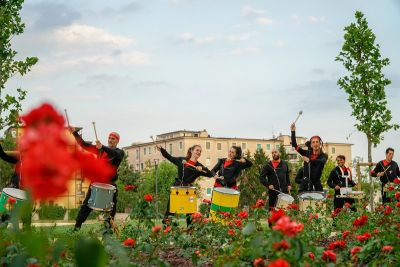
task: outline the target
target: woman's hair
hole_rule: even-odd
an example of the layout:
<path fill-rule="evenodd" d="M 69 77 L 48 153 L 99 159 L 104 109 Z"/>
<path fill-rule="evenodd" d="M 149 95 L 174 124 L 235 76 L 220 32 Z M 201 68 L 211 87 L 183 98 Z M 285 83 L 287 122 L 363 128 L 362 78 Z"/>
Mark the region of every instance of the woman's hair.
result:
<path fill-rule="evenodd" d="M 196 147 L 200 147 L 201 149 L 201 146 L 199 145 L 194 145 L 188 149 L 186 156 L 186 160 L 189 160 L 191 157 L 192 156 L 192 152 Z"/>
<path fill-rule="evenodd" d="M 335 158 L 337 159 L 341 159 L 346 160 L 345 156 L 343 155 L 339 155 Z"/>
<path fill-rule="evenodd" d="M 323 142 L 321 138 L 322 137 L 316 136 L 312 136 L 308 141 L 307 140 L 305 144 L 310 150 L 311 148 L 311 143 L 312 139 L 316 139 L 314 138 L 318 139 L 321 145 L 321 155 L 323 152 Z"/>
<path fill-rule="evenodd" d="M 236 154 L 235 159 L 241 159 L 242 157 L 242 150 L 240 146 L 233 146 L 230 148 L 233 148 L 235 150 Z"/>

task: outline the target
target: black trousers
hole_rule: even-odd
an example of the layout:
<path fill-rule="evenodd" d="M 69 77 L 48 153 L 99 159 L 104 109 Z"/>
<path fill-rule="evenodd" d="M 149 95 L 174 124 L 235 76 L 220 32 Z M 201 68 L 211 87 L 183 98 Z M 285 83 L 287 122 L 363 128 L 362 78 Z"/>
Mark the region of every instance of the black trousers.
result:
<path fill-rule="evenodd" d="M 345 203 L 348 203 L 352 205 L 351 209 L 352 211 L 356 211 L 356 207 L 353 206 L 354 202 L 355 204 L 355 199 L 351 198 L 339 198 L 335 197 L 334 200 L 334 209 L 336 210 L 338 208 L 342 209 L 343 208 Z"/>
<path fill-rule="evenodd" d="M 175 216 L 175 213 L 172 213 L 169 211 L 170 207 L 170 196 L 168 199 L 167 205 L 167 209 L 164 215 L 164 217 L 162 221 L 163 224 L 166 225 L 168 221 L 170 216 Z M 192 214 L 190 213 L 191 214 L 186 214 L 186 220 L 187 226 L 190 226 L 192 222 Z"/>
<path fill-rule="evenodd" d="M 89 189 L 87 193 L 84 201 L 81 206 L 78 214 L 76 219 L 75 228 L 80 228 L 81 226 L 86 220 L 92 211 L 92 209 L 88 206 L 88 202 L 90 198 L 91 194 L 91 187 L 89 187 Z M 111 184 L 115 186 L 116 190 L 113 197 L 114 206 L 113 207 L 110 214 L 111 218 L 115 218 L 117 203 L 118 189 L 116 184 Z"/>
<path fill-rule="evenodd" d="M 278 193 L 272 190 L 269 190 L 269 200 L 268 205 L 269 203 L 269 209 L 271 209 L 275 207 L 276 205 L 277 200 L 278 196 Z"/>

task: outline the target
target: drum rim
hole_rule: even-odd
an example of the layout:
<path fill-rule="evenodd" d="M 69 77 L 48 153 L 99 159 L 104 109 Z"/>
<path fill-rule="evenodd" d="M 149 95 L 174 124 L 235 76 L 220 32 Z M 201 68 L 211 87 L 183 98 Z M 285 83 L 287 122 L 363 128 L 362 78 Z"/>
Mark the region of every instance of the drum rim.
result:
<path fill-rule="evenodd" d="M 190 189 L 188 190 L 192 189 L 195 190 L 196 188 L 197 187 L 189 186 L 191 187 L 183 186 L 171 186 L 170 189 L 179 190 L 186 190 Z"/>
<path fill-rule="evenodd" d="M 294 201 L 295 200 L 294 197 L 289 194 L 284 193 L 280 193 L 279 195 L 278 193 L 278 199 L 280 195 L 286 197 L 290 197 L 291 199 L 289 200 Z M 287 200 L 286 198 L 285 200 Z"/>
<path fill-rule="evenodd" d="M 113 190 L 117 188 L 115 186 L 111 184 L 101 183 L 92 183 L 91 186 L 92 188 L 92 186 L 96 188 L 106 189 L 109 190 Z"/>
<path fill-rule="evenodd" d="M 312 191 L 310 192 L 302 192 L 302 193 L 298 195 L 299 199 L 304 200 L 322 200 L 326 199 L 326 198 L 323 193 L 324 192 L 316 191 L 312 192 Z M 313 198 L 310 196 L 302 197 L 302 196 L 307 194 L 316 194 L 321 196 L 323 198 L 317 198 L 319 199 Z"/>
<path fill-rule="evenodd" d="M 2 191 L 5 194 L 10 197 L 17 198 L 15 199 L 21 200 L 25 200 L 27 199 L 26 194 L 27 193 L 23 190 L 16 188 L 3 188 Z M 15 196 L 11 194 L 8 192 L 6 192 L 10 190 L 15 191 L 22 193 L 24 195 Z M 21 198 L 22 197 L 24 198 Z"/>
<path fill-rule="evenodd" d="M 240 192 L 237 190 L 229 188 L 223 187 L 215 187 L 214 186 L 213 191 L 215 191 L 222 194 L 231 195 L 240 195 Z M 227 193 L 229 192 L 224 192 L 220 190 L 227 190 L 232 191 L 232 194 Z"/>

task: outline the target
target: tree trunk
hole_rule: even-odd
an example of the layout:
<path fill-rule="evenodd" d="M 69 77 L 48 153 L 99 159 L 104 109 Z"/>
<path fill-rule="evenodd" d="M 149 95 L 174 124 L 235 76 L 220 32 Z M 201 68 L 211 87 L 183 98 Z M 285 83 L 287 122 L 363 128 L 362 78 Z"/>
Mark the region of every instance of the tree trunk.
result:
<path fill-rule="evenodd" d="M 369 175 L 370 185 L 370 204 L 371 212 L 375 211 L 374 210 L 374 183 L 373 178 L 370 172 L 371 172 L 371 167 L 373 166 L 369 166 L 369 172 L 368 170 Z M 368 134 L 367 136 L 368 148 L 368 163 L 371 164 L 372 162 L 372 156 L 371 151 L 372 147 L 371 138 Z"/>

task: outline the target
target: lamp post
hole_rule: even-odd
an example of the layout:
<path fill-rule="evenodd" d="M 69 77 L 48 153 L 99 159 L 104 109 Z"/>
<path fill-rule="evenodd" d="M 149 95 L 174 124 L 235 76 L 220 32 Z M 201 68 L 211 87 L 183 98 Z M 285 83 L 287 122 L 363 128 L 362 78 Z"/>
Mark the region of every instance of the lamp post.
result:
<path fill-rule="evenodd" d="M 156 207 L 157 217 L 159 213 L 158 197 L 158 167 L 159 159 L 154 159 L 154 164 L 156 171 L 156 199 L 157 199 L 156 203 Z"/>

